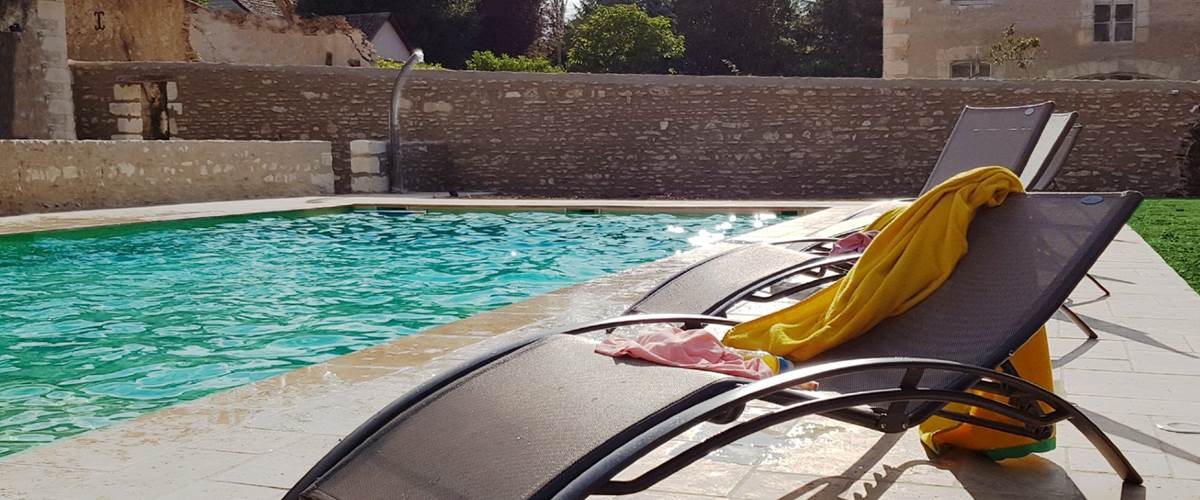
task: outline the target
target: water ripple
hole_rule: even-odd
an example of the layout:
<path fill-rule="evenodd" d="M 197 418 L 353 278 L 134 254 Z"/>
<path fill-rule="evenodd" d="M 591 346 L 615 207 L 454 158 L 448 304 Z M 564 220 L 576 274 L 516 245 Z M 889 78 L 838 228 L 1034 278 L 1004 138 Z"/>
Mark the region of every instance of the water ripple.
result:
<path fill-rule="evenodd" d="M 224 389 L 267 377 L 669 255 L 690 246 L 707 244 L 770 222 L 770 217 L 643 215 L 580 215 L 545 213 L 431 213 L 423 216 L 397 217 L 361 212 L 304 217 L 271 216 L 154 227 L 131 226 L 106 230 L 0 238 L 0 438 L 0 456 Z"/>

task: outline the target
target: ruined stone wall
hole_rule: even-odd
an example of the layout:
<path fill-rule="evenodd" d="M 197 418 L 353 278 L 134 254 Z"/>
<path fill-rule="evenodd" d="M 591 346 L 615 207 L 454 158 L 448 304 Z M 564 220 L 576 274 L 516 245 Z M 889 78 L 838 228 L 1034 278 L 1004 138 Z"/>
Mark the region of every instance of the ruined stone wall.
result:
<path fill-rule="evenodd" d="M 273 17 L 269 18 L 242 13 L 218 12 L 196 7 L 190 9 L 189 39 L 198 59 L 205 62 L 242 64 L 351 66 L 370 65 L 374 57 L 373 49 L 364 40 L 363 34 L 351 26 L 342 17 L 332 17 L 309 19 Z"/>
<path fill-rule="evenodd" d="M 39 138 L 74 139 L 74 113 L 71 95 L 71 74 L 67 64 L 67 43 L 65 38 L 64 5 L 62 1 L 40 0 L 13 0 L 5 2 L 0 12 L 0 138 Z"/>
<path fill-rule="evenodd" d="M 591 197 L 787 198 L 874 197 L 912 195 L 920 189 L 963 105 L 1011 105 L 1054 99 L 1062 110 L 1078 110 L 1086 127 L 1057 185 L 1062 190 L 1136 189 L 1155 196 L 1180 189 L 1189 127 L 1200 117 L 1200 83 L 1168 82 L 879 80 L 571 74 L 555 75 L 431 71 L 415 73 L 405 90 L 402 138 L 437 146 L 422 148 L 441 161 L 442 185 L 426 181 L 434 176 L 411 171 L 404 181 L 409 189 L 495 190 L 506 194 Z M 116 118 L 110 111 L 115 83 L 161 77 L 176 82 L 183 113 L 178 118 L 179 138 L 315 139 L 332 141 L 339 193 L 351 191 L 350 140 L 386 138 L 388 104 L 394 71 L 312 67 L 259 67 L 195 64 L 133 63 L 115 64 L 79 63 L 74 65 L 80 135 L 104 139 L 116 133 Z M 404 161 L 426 172 L 439 170 L 416 148 L 406 148 Z"/>
<path fill-rule="evenodd" d="M 156 141 L 70 141 L 18 140 L 0 142 L 0 215 L 84 209 L 124 207 L 176 203 L 325 194 L 332 193 L 331 159 L 328 142 Z"/>
<path fill-rule="evenodd" d="M 188 18 L 186 14 L 186 0 L 67 0 L 67 24 L 70 56 L 71 60 L 96 61 L 184 61 L 193 60 L 188 42 Z"/>
<path fill-rule="evenodd" d="M 990 46 L 998 42 L 1004 29 L 1015 23 L 1019 36 L 1038 36 L 1042 44 L 1032 68 L 1024 70 L 1014 67 L 992 67 L 993 77 L 1011 79 L 1046 78 L 1068 79 L 1116 73 L 1133 74 L 1157 78 L 1200 80 L 1200 3 L 1195 0 L 1136 0 L 1135 5 L 1133 42 L 1097 42 L 1093 40 L 1094 0 L 884 0 L 884 78 L 949 78 L 952 62 L 986 57 Z"/>

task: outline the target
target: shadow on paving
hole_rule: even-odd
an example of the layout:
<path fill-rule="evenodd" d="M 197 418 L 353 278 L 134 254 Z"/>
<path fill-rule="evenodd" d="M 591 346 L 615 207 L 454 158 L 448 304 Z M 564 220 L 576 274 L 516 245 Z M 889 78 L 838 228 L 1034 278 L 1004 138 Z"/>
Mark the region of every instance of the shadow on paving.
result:
<path fill-rule="evenodd" d="M 1200 359 L 1196 354 L 1178 350 L 1154 339 L 1149 333 L 1138 330 L 1083 314 L 1078 314 L 1086 323 L 1099 332 L 1112 334 L 1129 340 L 1160 349 L 1193 359 Z"/>
<path fill-rule="evenodd" d="M 809 498 L 840 498 L 857 484 L 862 484 L 864 491 L 851 494 L 857 500 L 869 500 L 881 498 L 898 482 L 909 469 L 920 466 L 932 466 L 952 473 L 963 488 L 974 498 L 1011 498 L 1015 493 L 1025 498 L 1085 498 L 1064 469 L 1050 460 L 1033 456 L 996 463 L 973 452 L 956 451 L 928 460 L 910 460 L 898 465 L 882 464 L 883 473 L 874 473 L 869 478 L 863 476 L 866 472 L 875 469 L 900 439 L 905 438 L 904 434 L 888 434 L 883 436 L 859 459 L 841 474 L 814 480 L 780 497 L 784 499 Z M 1145 488 L 1135 485 L 1124 485 L 1121 499 L 1138 500 L 1145 498 Z"/>

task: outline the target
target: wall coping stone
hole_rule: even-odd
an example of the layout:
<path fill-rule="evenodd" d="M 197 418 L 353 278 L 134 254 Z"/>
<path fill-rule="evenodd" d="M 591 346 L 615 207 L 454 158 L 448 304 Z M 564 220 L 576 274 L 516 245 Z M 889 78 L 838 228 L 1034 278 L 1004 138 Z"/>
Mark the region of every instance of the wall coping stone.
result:
<path fill-rule="evenodd" d="M 606 83 L 681 86 L 775 86 L 805 88 L 865 88 L 922 90 L 935 89 L 973 89 L 1006 88 L 1016 84 L 1037 89 L 1074 88 L 1110 89 L 1119 86 L 1139 87 L 1150 89 L 1187 89 L 1200 91 L 1200 81 L 1174 80 L 1135 80 L 1129 81 L 1107 80 L 991 80 L 983 79 L 963 80 L 794 77 L 609 74 L 569 73 L 520 73 L 453 70 L 418 70 L 411 75 L 415 81 L 430 81 L 476 79 L 483 81 L 512 81 L 577 82 L 583 84 L 601 84 Z M 395 74 L 395 69 L 333 67 L 319 66 L 260 66 L 217 63 L 143 61 L 128 62 L 115 61 L 70 61 L 71 67 L 85 71 L 89 68 L 121 67 L 171 70 L 175 68 L 222 67 L 276 74 L 281 70 L 303 74 L 345 75 L 347 71 L 381 74 Z M 129 78 L 129 83 L 140 82 L 140 77 Z"/>

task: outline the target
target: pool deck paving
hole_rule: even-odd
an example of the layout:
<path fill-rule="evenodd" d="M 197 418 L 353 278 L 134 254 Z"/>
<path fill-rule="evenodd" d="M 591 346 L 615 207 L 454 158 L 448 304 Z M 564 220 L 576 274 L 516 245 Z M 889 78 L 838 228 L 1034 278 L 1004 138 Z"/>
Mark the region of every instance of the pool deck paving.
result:
<path fill-rule="evenodd" d="M 1167 433 L 1159 425 L 1200 420 L 1200 298 L 1132 229 L 1124 228 L 1091 272 L 1114 293 L 1106 299 L 1086 280 L 1072 293 L 1071 305 L 1101 336 L 1092 341 L 1062 316 L 1048 324 L 1057 392 L 1089 413 L 1147 478 L 1143 487 L 1124 486 L 1086 439 L 1067 423 L 1058 426 L 1058 449 L 1043 455 L 994 463 L 966 453 L 929 458 L 914 433 L 887 436 L 816 416 L 777 426 L 712 454 L 634 498 L 1154 498 L 1200 498 L 1200 434 Z M 43 498 L 277 498 L 344 435 L 393 399 L 426 380 L 501 343 L 556 327 L 612 317 L 675 270 L 738 244 L 728 241 L 677 255 L 314 365 L 0 459 L 0 498 L 28 499 Z M 388 196 L 304 198 L 182 205 L 0 218 L 0 233 L 196 217 L 346 206 L 460 206 L 465 201 Z M 763 209 L 830 208 L 759 230 L 738 240 L 748 241 L 806 234 L 865 205 L 861 202 L 694 203 L 695 209 Z M 539 206 L 539 200 L 469 200 L 470 206 L 544 208 L 610 207 L 678 211 L 681 202 L 560 201 Z M 705 423 L 659 448 L 618 477 L 641 472 L 721 428 Z M 764 407 L 750 406 L 743 419 L 762 412 Z M 761 313 L 750 307 L 737 312 L 743 316 Z"/>

